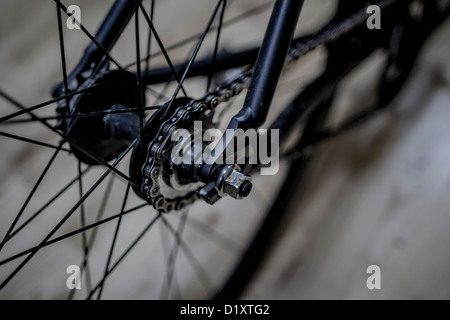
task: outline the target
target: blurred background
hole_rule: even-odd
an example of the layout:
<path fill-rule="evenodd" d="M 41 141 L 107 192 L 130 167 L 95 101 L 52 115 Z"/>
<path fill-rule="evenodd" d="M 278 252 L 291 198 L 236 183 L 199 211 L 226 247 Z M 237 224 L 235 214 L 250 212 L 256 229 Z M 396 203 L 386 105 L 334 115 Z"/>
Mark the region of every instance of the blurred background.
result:
<path fill-rule="evenodd" d="M 450 299 L 450 252 L 447 248 L 450 242 L 450 196 L 450 127 L 448 123 L 450 116 L 450 21 L 440 27 L 426 43 L 411 77 L 390 108 L 357 128 L 323 145 L 314 159 L 303 197 L 296 199 L 296 211 L 282 227 L 267 259 L 243 295 L 243 299 Z M 0 89 L 27 107 L 49 99 L 51 86 L 62 80 L 56 5 L 51 0 L 0 0 Z M 94 237 L 96 243 L 90 248 L 88 268 L 90 275 L 83 274 L 83 288 L 75 297 L 86 295 L 102 275 L 116 225 L 115 221 L 45 248 L 0 292 L 0 299 L 59 299 L 68 297 L 66 267 L 83 262 L 83 242 Z M 167 264 L 176 242 L 164 225 L 145 235 L 106 285 L 103 297 L 113 299 L 206 297 L 188 254 L 180 254 L 175 267 L 174 293 L 165 293 L 164 280 L 167 276 Z M 272 199 L 285 172 L 283 164 L 277 177 L 255 177 L 255 189 L 250 198 L 240 202 L 227 199 L 212 208 L 197 203 L 190 212 L 191 228 L 187 227 L 183 237 L 196 246 L 192 253 L 222 278 L 235 259 L 217 248 L 204 232 L 214 233 L 226 242 L 247 243 Z M 0 141 L 0 238 L 5 234 L 55 151 L 1 136 Z M 205 26 L 216 3 L 204 0 L 177 1 L 155 1 L 154 23 L 164 44 L 170 45 L 198 32 Z M 342 83 L 329 122 L 335 126 L 362 109 L 373 97 L 376 77 L 385 58 L 380 52 L 376 52 Z M 56 233 L 53 238 L 120 212 L 126 183 L 112 174 L 83 205 L 84 219 L 80 208 Z M 75 184 L 0 251 L 0 261 L 38 244 L 79 199 L 79 188 Z M 60 153 L 24 210 L 20 222 L 26 221 L 57 192 L 77 175 L 77 162 L 71 154 Z M 302 88 L 321 72 L 325 55 L 319 50 L 288 67 L 280 83 L 270 119 Z M 221 50 L 233 51 L 257 46 L 263 37 L 273 1 L 268 1 L 264 8 L 224 29 Z M 296 34 L 306 34 L 322 26 L 332 15 L 337 2 L 330 0 L 306 0 Z M 155 214 L 150 208 L 142 208 L 123 220 L 113 260 L 117 259 Z M 67 6 L 74 4 L 81 8 L 81 23 L 93 34 L 113 2 L 109 0 L 61 1 Z M 56 145 L 60 138 L 39 123 L 29 122 L 20 124 L 0 124 L 0 131 L 35 139 Z M 75 66 L 89 40 L 80 30 L 64 29 L 68 71 Z M 134 23 L 129 23 L 111 55 L 124 66 L 136 58 Z M 230 0 L 224 20 L 264 5 L 261 0 Z M 370 264 L 381 267 L 381 290 L 368 290 L 366 269 Z M 196 98 L 204 93 L 205 79 L 195 79 L 186 83 L 187 90 Z M 100 177 L 104 170 L 94 167 L 83 179 L 84 193 Z M 174 230 L 182 226 L 183 213 L 174 213 L 165 217 Z M 21 259 L 0 265 L 0 275 L 3 280 L 21 261 Z M 13 105 L 0 97 L 0 117 L 18 110 Z M 172 51 L 175 62 L 185 61 L 191 47 Z M 199 55 L 206 56 L 214 47 L 214 34 L 207 38 Z M 54 115 L 55 103 L 35 112 L 41 117 Z M 143 203 L 131 192 L 127 209 Z M 141 52 L 144 57 L 147 32 L 142 31 Z M 163 56 L 150 61 L 152 65 L 164 65 Z M 231 244 L 233 255 L 242 251 L 242 246 Z M 147 104 L 152 105 L 157 98 L 148 93 Z M 145 19 L 140 18 L 140 29 L 147 30 Z M 128 173 L 126 163 L 118 168 Z M 152 88 L 157 91 L 165 89 L 162 85 Z M 242 102 L 242 95 L 233 110 Z"/>

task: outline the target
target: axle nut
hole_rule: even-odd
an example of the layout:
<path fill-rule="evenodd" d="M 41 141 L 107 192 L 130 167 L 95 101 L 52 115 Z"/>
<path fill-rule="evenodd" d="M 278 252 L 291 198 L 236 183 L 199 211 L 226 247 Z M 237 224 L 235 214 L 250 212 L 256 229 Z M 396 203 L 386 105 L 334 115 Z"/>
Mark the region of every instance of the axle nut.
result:
<path fill-rule="evenodd" d="M 225 179 L 223 187 L 223 191 L 227 194 L 236 199 L 241 199 L 247 197 L 250 193 L 252 188 L 251 177 L 247 176 L 236 170 L 233 170 L 227 178 Z"/>

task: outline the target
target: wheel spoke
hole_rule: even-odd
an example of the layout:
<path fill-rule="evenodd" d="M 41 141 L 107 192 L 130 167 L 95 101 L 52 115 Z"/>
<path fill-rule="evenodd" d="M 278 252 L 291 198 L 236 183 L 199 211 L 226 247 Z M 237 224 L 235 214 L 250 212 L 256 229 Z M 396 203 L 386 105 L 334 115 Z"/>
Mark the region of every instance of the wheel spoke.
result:
<path fill-rule="evenodd" d="M 172 234 L 179 243 L 186 257 L 190 263 L 194 270 L 196 274 L 206 291 L 212 287 L 214 287 L 213 282 L 208 274 L 204 269 L 190 249 L 178 233 L 170 223 L 162 216 L 161 218 L 164 224 Z"/>
<path fill-rule="evenodd" d="M 46 243 L 60 228 L 72 215 L 79 207 L 93 192 L 101 183 L 113 170 L 108 168 L 103 174 L 83 196 L 76 204 L 52 230 L 47 235 L 36 248 L 31 251 L 31 252 L 13 271 L 0 285 L 0 290 L 4 288 L 15 276 L 28 262 Z M 130 146 L 121 154 L 113 164 L 112 167 L 116 167 L 125 156 L 133 148 Z"/>
<path fill-rule="evenodd" d="M 160 95 L 156 97 L 156 99 L 154 103 L 154 105 L 158 105 L 160 104 L 162 100 L 168 101 L 170 99 L 166 97 L 166 96 L 170 88 L 170 84 L 171 83 L 167 82 L 164 87 Z"/>
<path fill-rule="evenodd" d="M 161 217 L 161 213 L 159 213 L 159 214 L 155 216 L 145 228 L 138 236 L 130 245 L 120 257 L 108 271 L 106 275 L 91 291 L 87 299 L 89 300 L 92 296 L 104 283 L 106 279 L 115 269 L 124 259 L 139 242 L 148 231 Z"/>
<path fill-rule="evenodd" d="M 150 67 L 150 56 L 151 52 L 152 36 L 152 32 L 151 28 L 149 28 L 148 33 L 147 44 L 146 51 L 145 68 L 147 72 L 149 71 Z M 149 15 L 150 21 L 153 21 L 154 17 L 155 1 L 153 0 L 150 1 L 150 6 Z M 138 63 L 139 59 L 138 61 L 135 63 Z"/>
<path fill-rule="evenodd" d="M 62 24 L 61 10 L 59 9 L 60 5 L 61 5 L 60 0 L 56 0 L 56 7 L 58 22 L 58 28 L 60 47 L 61 60 L 63 77 L 64 91 L 65 96 L 69 92 L 69 88 L 67 75 L 66 62 L 65 50 L 64 41 L 64 34 Z M 66 97 L 66 114 L 70 114 L 70 101 L 68 97 Z"/>
<path fill-rule="evenodd" d="M 86 231 L 97 227 L 111 221 L 134 212 L 138 210 L 148 206 L 145 202 L 144 204 L 139 205 L 132 208 L 123 212 L 104 219 L 95 223 L 91 224 L 87 226 L 73 231 L 66 234 L 53 239 L 46 242 L 42 247 L 43 248 L 66 239 L 79 234 Z M 1 261 L 0 262 L 0 266 L 13 261 L 25 255 L 30 253 L 41 245 L 38 245 L 23 251 Z"/>
<path fill-rule="evenodd" d="M 66 185 L 54 196 L 48 201 L 35 213 L 21 225 L 17 228 L 5 239 L 0 243 L 0 245 L 2 245 L 7 242 L 11 239 L 30 223 L 49 206 L 71 187 L 73 185 L 78 181 L 78 176 L 73 179 Z M 92 167 L 87 167 L 82 173 L 82 175 L 86 174 L 90 169 Z"/>
<path fill-rule="evenodd" d="M 61 96 L 41 103 L 30 107 L 25 108 L 25 107 L 21 110 L 0 118 L 0 123 L 2 123 L 8 120 L 24 114 L 30 113 L 30 112 L 41 108 L 71 97 L 84 93 L 96 88 L 97 86 L 98 85 L 93 85 L 93 86 L 66 94 Z M 7 100 L 11 102 L 12 101 L 8 99 L 8 95 L 6 95 L 1 89 L 0 91 L 0 96 L 4 97 Z M 14 104 L 14 102 L 11 103 Z M 57 119 L 59 118 L 54 118 Z"/>
<path fill-rule="evenodd" d="M 28 112 L 29 116 L 37 120 L 50 130 L 69 142 L 74 147 L 92 159 L 106 167 L 110 170 L 114 172 L 121 177 L 129 182 L 136 187 L 136 184 L 126 175 L 115 168 L 99 157 L 95 155 L 90 151 L 76 142 L 67 135 L 63 134 L 58 131 L 45 121 L 40 119 L 32 112 Z M 17 101 L 2 91 L 0 91 L 0 96 L 4 97 L 5 99 L 9 101 L 15 106 L 20 109 L 24 110 L 26 108 Z M 137 142 L 137 138 L 131 143 L 130 147 L 133 147 Z M 68 130 L 69 133 L 71 129 L 75 123 L 74 121 L 72 125 Z"/>
<path fill-rule="evenodd" d="M 195 60 L 200 49 L 207 34 L 210 30 L 216 16 L 221 5 L 224 0 L 219 0 L 209 21 L 204 31 L 196 45 L 193 53 L 186 65 L 184 72 L 178 85 L 173 94 L 165 113 L 162 117 L 165 117 L 168 111 L 178 95 L 181 88 L 184 82 L 191 67 Z"/>
<path fill-rule="evenodd" d="M 158 223 L 159 227 L 159 232 L 161 240 L 161 245 L 163 253 L 163 261 L 167 261 L 169 260 L 170 252 L 170 237 L 168 229 L 161 221 Z M 176 273 L 173 274 L 172 286 L 172 290 L 174 293 L 173 295 L 177 301 L 182 299 Z"/>
<path fill-rule="evenodd" d="M 206 90 L 206 92 L 209 92 L 211 85 L 213 74 L 215 63 L 216 63 L 217 55 L 219 48 L 220 39 L 221 33 L 225 11 L 227 4 L 227 0 L 223 0 L 222 10 L 220 16 L 218 27 L 217 26 L 217 31 L 215 43 L 214 50 L 212 58 L 212 61 L 210 65 L 210 70 L 208 76 Z"/>
<path fill-rule="evenodd" d="M 160 299 L 164 299 L 166 300 L 170 298 L 171 288 L 173 279 L 175 272 L 175 266 L 180 246 L 181 241 L 177 239 L 181 238 L 185 227 L 188 215 L 188 210 L 184 210 L 178 225 L 177 232 L 180 238 L 174 238 L 173 244 L 171 249 L 167 263 L 166 274 L 166 282 L 163 283 L 161 290 Z"/>
<path fill-rule="evenodd" d="M 118 219 L 110 248 L 107 261 L 103 275 L 102 281 L 97 298 L 97 300 L 100 300 L 104 289 L 105 281 L 105 280 L 107 276 L 111 261 L 118 235 L 122 220 L 122 215 L 121 215 Z M 128 183 L 126 189 L 125 194 L 122 205 L 121 212 L 123 215 L 127 203 L 129 192 L 131 187 Z"/>
<path fill-rule="evenodd" d="M 141 67 L 140 63 L 137 63 L 137 78 L 136 76 L 137 82 L 137 97 L 139 113 L 139 118 L 140 134 L 143 135 L 144 121 L 145 117 L 143 107 L 143 95 L 142 80 Z M 139 20 L 139 3 L 142 1 L 135 0 L 135 33 L 136 55 L 136 61 L 140 61 L 140 43 Z"/>
<path fill-rule="evenodd" d="M 18 222 L 25 210 L 35 193 L 42 181 L 46 175 L 57 156 L 58 155 L 61 148 L 65 141 L 61 141 L 58 147 L 52 155 L 48 162 L 47 163 L 43 171 L 34 185 L 20 209 L 13 222 L 10 226 L 2 241 L 0 245 L 0 251 L 1 251 L 4 245 L 5 241 L 10 235 L 14 229 L 14 228 Z"/>
<path fill-rule="evenodd" d="M 44 120 L 42 121 L 53 120 L 58 120 L 65 119 L 97 117 L 106 115 L 110 114 L 114 114 L 133 113 L 140 110 L 140 108 L 135 107 L 133 108 L 128 108 L 124 110 L 120 109 L 116 110 L 109 110 L 78 113 L 75 113 L 67 115 L 62 115 L 43 117 L 39 117 L 39 119 L 22 119 L 10 120 L 3 123 L 5 125 L 24 123 L 34 122 Z M 141 107 L 145 111 L 158 109 L 158 107 L 154 106 Z M 154 93 L 158 96 L 162 93 Z"/>
<path fill-rule="evenodd" d="M 91 279 L 89 272 L 88 255 L 89 257 L 90 249 L 88 248 L 92 248 L 96 239 L 97 231 L 98 233 L 99 228 L 95 228 L 92 232 L 88 242 L 87 239 L 87 233 L 85 232 L 83 233 L 83 237 L 84 255 L 83 259 L 81 263 L 81 275 L 85 269 L 88 277 L 89 281 L 87 280 L 86 286 L 89 292 L 92 288 L 92 284 Z M 110 179 L 107 186 L 102 199 L 95 221 L 100 221 L 104 214 L 108 200 L 109 200 L 115 176 L 111 175 Z M 71 290 L 69 295 L 68 300 L 72 300 L 75 293 L 75 291 Z M 81 226 L 84 227 L 84 224 Z"/>
<path fill-rule="evenodd" d="M 182 85 L 181 80 L 178 75 L 170 58 L 165 47 L 162 42 L 150 18 L 146 12 L 142 5 L 142 3 L 140 3 L 141 8 L 144 16 L 147 22 L 148 23 L 152 33 L 154 36 L 159 46 L 162 53 L 165 58 L 168 65 L 175 79 L 180 85 L 180 87 L 184 95 L 187 96 L 187 93 Z M 136 65 L 138 66 L 141 64 L 136 62 Z M 151 58 L 150 57 L 149 55 L 147 61 Z M 140 57 L 137 61 L 141 61 Z"/>
<path fill-rule="evenodd" d="M 265 11 L 273 6 L 273 0 L 271 0 L 262 4 L 243 13 L 231 18 L 223 23 L 223 27 L 225 27 L 237 23 L 250 17 Z M 197 33 L 188 37 L 187 37 L 180 41 L 166 47 L 166 51 L 169 52 L 191 43 L 199 39 L 202 35 L 202 33 Z M 141 62 L 145 62 L 147 59 L 156 57 L 162 54 L 162 50 L 151 54 L 141 60 Z M 128 69 L 134 66 L 136 63 L 135 61 L 124 66 L 125 69 Z M 211 31 L 215 30 L 218 27 L 211 27 Z"/>
<path fill-rule="evenodd" d="M 236 243 L 231 239 L 225 235 L 219 232 L 212 227 L 196 219 L 192 214 L 187 221 L 187 225 L 194 229 L 203 233 L 204 235 L 209 237 L 209 239 L 214 241 L 219 246 L 225 249 L 231 253 L 235 253 L 243 249 L 241 246 Z"/>
<path fill-rule="evenodd" d="M 70 153 L 71 151 L 68 149 L 60 147 L 62 148 L 59 148 L 58 146 L 46 143 L 32 139 L 27 138 L 8 133 L 0 131 L 0 136 L 2 136 L 20 141 L 26 142 L 32 144 L 42 146 L 53 149 L 59 149 L 62 151 Z"/>
<path fill-rule="evenodd" d="M 87 239 L 87 233 L 85 232 L 81 234 L 82 245 L 84 256 L 82 264 L 81 263 L 80 277 L 82 276 L 84 271 L 85 271 L 86 288 L 91 288 L 91 274 L 89 264 L 89 262 L 87 258 L 89 253 L 89 247 Z M 82 173 L 81 162 L 78 160 L 78 177 L 79 197 L 81 198 L 85 192 L 83 192 Z M 82 228 L 86 226 L 85 215 L 85 207 L 83 202 L 79 207 L 80 211 L 80 220 Z M 70 290 L 68 300 L 72 300 L 75 290 Z"/>

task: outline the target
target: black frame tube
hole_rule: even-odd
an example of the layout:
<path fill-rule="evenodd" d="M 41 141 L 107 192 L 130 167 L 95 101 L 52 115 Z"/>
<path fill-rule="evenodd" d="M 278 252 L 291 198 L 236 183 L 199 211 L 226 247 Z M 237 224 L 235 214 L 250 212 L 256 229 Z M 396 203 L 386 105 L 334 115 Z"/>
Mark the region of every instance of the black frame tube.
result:
<path fill-rule="evenodd" d="M 134 1 L 124 0 L 116 0 L 109 11 L 95 35 L 95 38 L 100 45 L 108 52 L 112 49 L 118 38 L 127 25 L 134 13 L 135 9 Z M 86 48 L 79 62 L 69 76 L 69 82 L 78 77 L 84 72 L 90 69 L 93 64 L 98 68 L 104 67 L 98 64 L 102 63 L 104 64 L 108 61 L 104 59 L 105 53 L 96 44 L 91 42 Z"/>
<path fill-rule="evenodd" d="M 112 48 L 120 35 L 127 25 L 135 11 L 135 6 L 134 1 L 124 0 L 116 0 L 101 25 L 94 38 L 109 52 Z M 104 56 L 104 52 L 93 43 L 90 43 L 85 52 L 78 66 L 74 71 L 80 68 L 84 71 L 88 69 L 92 63 L 99 64 Z"/>
<path fill-rule="evenodd" d="M 271 105 L 280 76 L 285 63 L 287 54 L 291 44 L 297 23 L 303 4 L 304 0 L 277 0 L 275 4 L 255 66 L 252 78 L 243 107 L 239 113 L 233 117 L 228 125 L 228 129 L 236 130 L 241 129 L 258 128 L 264 123 Z M 210 159 L 197 168 L 198 175 L 208 176 L 213 169 L 213 165 L 208 165 L 205 163 L 214 163 L 225 151 L 230 142 L 234 139 L 234 135 L 228 135 L 225 133 L 215 147 L 211 154 Z"/>
<path fill-rule="evenodd" d="M 243 108 L 230 122 L 229 127 L 231 129 L 244 128 L 242 129 L 260 127 L 266 119 L 285 61 L 294 33 L 304 0 L 277 0 L 274 7 L 260 51 L 256 63 L 253 75 Z"/>

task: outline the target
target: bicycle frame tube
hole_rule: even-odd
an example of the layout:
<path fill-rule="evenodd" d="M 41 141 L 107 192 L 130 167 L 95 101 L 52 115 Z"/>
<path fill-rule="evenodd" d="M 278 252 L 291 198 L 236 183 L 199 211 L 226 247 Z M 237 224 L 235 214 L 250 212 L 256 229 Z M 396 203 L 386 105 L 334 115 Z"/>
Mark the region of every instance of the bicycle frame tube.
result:
<path fill-rule="evenodd" d="M 277 0 L 274 7 L 258 57 L 256 63 L 255 68 L 244 105 L 240 112 L 232 118 L 227 129 L 239 129 L 258 128 L 263 124 L 267 116 L 285 61 L 294 33 L 304 0 Z M 230 135 L 225 133 L 215 147 L 206 163 L 214 163 L 225 151 L 230 142 L 234 139 L 234 135 Z M 209 165 L 203 164 L 200 169 L 200 174 L 207 176 L 212 167 Z"/>
<path fill-rule="evenodd" d="M 231 129 L 244 128 L 258 128 L 263 124 L 267 116 L 285 61 L 288 51 L 303 4 L 304 0 L 278 0 L 275 4 L 269 24 L 256 63 L 255 68 L 243 108 L 231 121 L 229 127 Z"/>
<path fill-rule="evenodd" d="M 77 65 L 68 77 L 68 82 L 70 83 L 76 79 L 80 78 L 82 73 L 89 70 L 94 65 L 98 70 L 106 64 L 105 54 L 104 49 L 108 53 L 112 48 L 132 17 L 135 11 L 135 1 L 129 0 L 116 0 L 102 23 L 95 36 L 96 41 L 102 46 L 100 47 L 92 41 L 86 48 L 82 57 Z M 62 85 L 58 84 L 54 92 L 53 96 L 61 94 Z"/>

